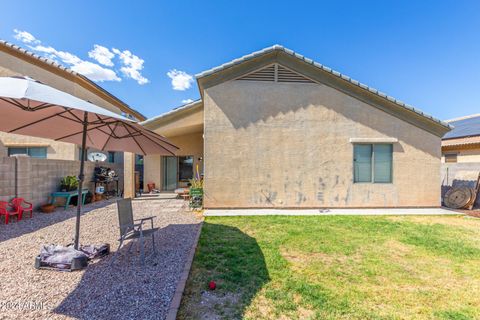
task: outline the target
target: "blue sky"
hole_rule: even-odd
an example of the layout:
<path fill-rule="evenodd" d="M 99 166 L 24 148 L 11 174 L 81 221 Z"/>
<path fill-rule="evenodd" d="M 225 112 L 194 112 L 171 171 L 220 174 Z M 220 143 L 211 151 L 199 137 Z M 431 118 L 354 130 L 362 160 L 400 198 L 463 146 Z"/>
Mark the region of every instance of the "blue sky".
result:
<path fill-rule="evenodd" d="M 183 100 L 199 98 L 199 93 L 195 81 L 189 81 L 189 76 L 273 44 L 281 44 L 340 72 L 391 95 L 441 119 L 446 119 L 480 112 L 480 1 L 271 1 L 86 1 L 26 1 L 17 0 L 2 3 L 0 14 L 0 38 L 22 46 L 40 49 L 37 53 L 46 54 L 67 65 L 87 73 L 99 80 L 104 79 L 100 85 L 148 117 L 160 114 L 182 104 Z M 29 32 L 35 41 L 23 32 Z M 168 72 L 175 80 L 174 86 Z"/>

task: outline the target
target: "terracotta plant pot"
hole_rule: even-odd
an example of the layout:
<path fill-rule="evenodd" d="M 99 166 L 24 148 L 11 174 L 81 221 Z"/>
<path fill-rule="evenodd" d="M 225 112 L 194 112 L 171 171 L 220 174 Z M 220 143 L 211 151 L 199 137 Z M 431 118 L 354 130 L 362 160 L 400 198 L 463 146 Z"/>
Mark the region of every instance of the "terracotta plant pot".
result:
<path fill-rule="evenodd" d="M 51 212 L 55 211 L 55 206 L 51 204 L 45 204 L 40 207 L 41 212 L 46 213 L 53 213 Z"/>

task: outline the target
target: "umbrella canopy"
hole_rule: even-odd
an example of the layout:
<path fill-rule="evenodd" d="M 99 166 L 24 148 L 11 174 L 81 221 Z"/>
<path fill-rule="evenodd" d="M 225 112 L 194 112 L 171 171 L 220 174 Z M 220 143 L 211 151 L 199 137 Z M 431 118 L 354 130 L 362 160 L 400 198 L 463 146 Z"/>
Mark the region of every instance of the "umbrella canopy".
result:
<path fill-rule="evenodd" d="M 82 145 L 82 138 L 84 130 L 83 123 L 87 123 L 87 137 L 85 147 L 108 151 L 117 151 L 130 152 L 143 155 L 152 154 L 174 155 L 178 148 L 172 144 L 165 138 L 147 129 L 127 118 L 61 91 L 28 78 L 0 77 L 0 130 L 6 132 L 45 138 Z"/>
<path fill-rule="evenodd" d="M 52 139 L 81 145 L 83 155 L 87 147 L 95 148 L 101 150 L 130 152 L 143 155 L 150 154 L 174 155 L 178 148 L 172 144 L 165 138 L 145 128 L 129 119 L 71 95 L 36 81 L 30 78 L 0 77 L 0 130 L 5 132 Z M 79 245 L 79 238 L 82 189 L 84 177 L 84 157 L 81 157 L 79 179 L 75 236 L 75 250 Z"/>

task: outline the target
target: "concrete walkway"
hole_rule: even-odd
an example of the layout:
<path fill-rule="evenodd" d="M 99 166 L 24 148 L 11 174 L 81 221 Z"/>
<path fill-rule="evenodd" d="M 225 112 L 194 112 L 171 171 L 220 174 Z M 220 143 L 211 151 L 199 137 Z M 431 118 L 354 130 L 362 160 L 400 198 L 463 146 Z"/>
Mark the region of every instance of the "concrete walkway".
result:
<path fill-rule="evenodd" d="M 353 208 L 351 209 L 206 209 L 204 212 L 204 216 L 259 216 L 274 215 L 297 216 L 320 215 L 458 215 L 462 213 L 444 208 L 379 208 L 371 209 Z"/>

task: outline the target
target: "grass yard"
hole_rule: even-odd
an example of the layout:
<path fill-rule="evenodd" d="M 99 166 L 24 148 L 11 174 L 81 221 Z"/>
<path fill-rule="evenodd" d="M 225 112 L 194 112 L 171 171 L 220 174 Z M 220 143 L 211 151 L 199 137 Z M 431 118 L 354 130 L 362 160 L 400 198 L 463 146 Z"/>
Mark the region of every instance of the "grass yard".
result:
<path fill-rule="evenodd" d="M 430 319 L 480 319 L 480 219 L 457 216 L 397 216 L 393 217 L 365 216 L 294 217 L 278 216 L 262 217 L 209 217 L 205 221 L 196 254 L 179 313 L 179 319 Z M 210 280 L 217 281 L 217 289 L 209 292 L 207 285 Z"/>

